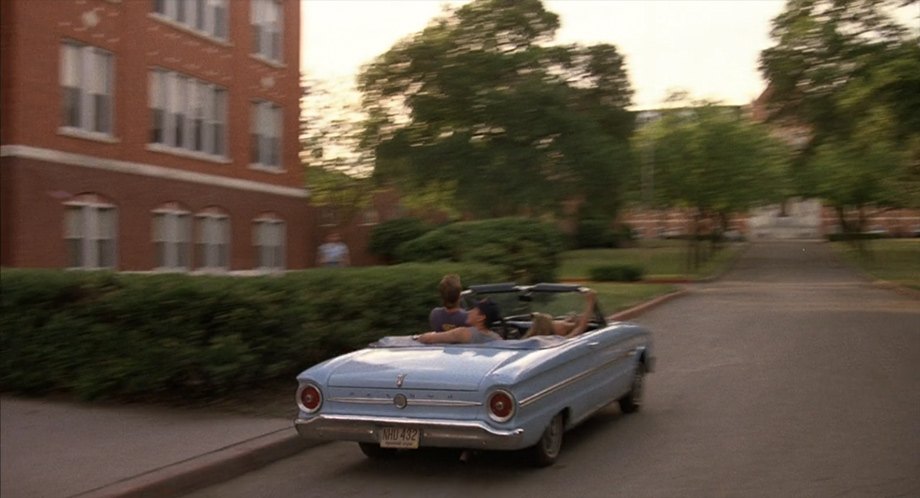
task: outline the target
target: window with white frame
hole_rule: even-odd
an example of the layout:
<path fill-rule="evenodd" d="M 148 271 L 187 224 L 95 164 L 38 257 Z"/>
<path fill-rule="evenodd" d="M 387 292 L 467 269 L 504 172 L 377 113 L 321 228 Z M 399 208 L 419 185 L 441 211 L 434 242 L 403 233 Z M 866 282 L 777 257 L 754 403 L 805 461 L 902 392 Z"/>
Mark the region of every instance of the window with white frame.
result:
<path fill-rule="evenodd" d="M 115 268 L 116 262 L 117 215 L 115 206 L 94 195 L 83 195 L 65 204 L 65 235 L 68 257 L 68 267 L 89 269 L 102 268 Z"/>
<path fill-rule="evenodd" d="M 281 107 L 271 102 L 261 101 L 252 104 L 251 131 L 251 160 L 253 164 L 270 168 L 281 169 L 281 156 L 282 112 Z"/>
<path fill-rule="evenodd" d="M 254 221 L 253 237 L 257 260 L 256 265 L 258 269 L 280 270 L 285 268 L 285 223 L 280 219 L 276 217 L 262 217 Z"/>
<path fill-rule="evenodd" d="M 226 156 L 227 100 L 226 90 L 218 86 L 174 72 L 157 69 L 150 72 L 149 104 L 151 109 L 152 123 L 150 143 L 221 157 Z"/>
<path fill-rule="evenodd" d="M 67 41 L 62 44 L 60 66 L 60 82 L 63 94 L 63 126 L 111 136 L 113 128 L 113 57 L 110 52 L 91 46 L 71 41 Z"/>
<path fill-rule="evenodd" d="M 159 15 L 193 30 L 210 37 L 224 40 L 228 40 L 228 15 L 227 0 L 154 0 L 154 12 Z"/>
<path fill-rule="evenodd" d="M 281 0 L 251 0 L 251 23 L 253 31 L 253 53 L 270 60 L 278 62 L 282 62 L 282 34 L 283 8 Z"/>
<path fill-rule="evenodd" d="M 229 268 L 230 221 L 226 215 L 214 209 L 211 209 L 196 215 L 197 225 L 197 237 L 196 241 L 197 267 L 204 270 L 225 270 Z"/>
<path fill-rule="evenodd" d="M 191 213 L 174 202 L 161 207 L 154 211 L 153 240 L 156 248 L 157 268 L 168 270 L 188 270 L 190 266 L 191 232 Z"/>

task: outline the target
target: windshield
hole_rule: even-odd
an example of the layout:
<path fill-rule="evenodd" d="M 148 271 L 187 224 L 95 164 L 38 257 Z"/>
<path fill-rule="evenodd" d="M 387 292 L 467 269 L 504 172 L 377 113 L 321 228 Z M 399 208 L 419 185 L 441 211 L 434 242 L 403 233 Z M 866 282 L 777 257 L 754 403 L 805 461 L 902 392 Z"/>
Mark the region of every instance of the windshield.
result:
<path fill-rule="evenodd" d="M 462 305 L 467 309 L 473 306 L 480 299 L 488 298 L 497 303 L 505 320 L 512 321 L 529 320 L 532 313 L 537 312 L 546 313 L 556 318 L 563 318 L 583 313 L 585 305 L 585 298 L 581 292 L 582 288 L 578 286 L 539 284 L 534 286 L 475 286 L 464 292 Z M 598 318 L 603 316 L 597 311 Z"/>

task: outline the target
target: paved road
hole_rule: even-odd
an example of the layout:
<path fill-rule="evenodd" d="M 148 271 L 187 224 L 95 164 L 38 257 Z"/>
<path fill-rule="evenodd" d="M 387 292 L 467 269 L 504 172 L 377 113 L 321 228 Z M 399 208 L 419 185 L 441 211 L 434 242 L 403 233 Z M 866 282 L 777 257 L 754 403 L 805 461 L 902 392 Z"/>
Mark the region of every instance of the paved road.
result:
<path fill-rule="evenodd" d="M 367 461 L 354 444 L 336 443 L 311 449 L 298 456 L 193 495 L 199 497 L 365 496 L 434 497 L 511 496 L 774 497 L 920 497 L 920 301 L 878 288 L 833 260 L 825 244 L 804 242 L 754 244 L 731 272 L 717 283 L 696 286 L 690 294 L 636 319 L 651 328 L 656 338 L 659 370 L 649 378 L 646 405 L 641 413 L 624 417 L 614 405 L 568 434 L 559 463 L 542 471 L 526 468 L 518 455 L 486 453 L 466 464 L 459 463 L 453 451 L 422 451 L 386 463 Z"/>

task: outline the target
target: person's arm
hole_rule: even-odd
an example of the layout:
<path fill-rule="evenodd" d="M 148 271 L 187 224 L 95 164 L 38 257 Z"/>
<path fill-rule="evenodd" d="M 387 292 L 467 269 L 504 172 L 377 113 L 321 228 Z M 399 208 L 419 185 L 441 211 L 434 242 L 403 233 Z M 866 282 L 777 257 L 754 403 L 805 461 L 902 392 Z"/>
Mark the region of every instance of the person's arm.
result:
<path fill-rule="evenodd" d="M 570 338 L 578 335 L 586 331 L 592 317 L 594 313 L 596 301 L 596 291 L 589 289 L 585 291 L 586 304 L 583 313 L 579 316 L 575 326 L 565 337 Z"/>
<path fill-rule="evenodd" d="M 416 336 L 416 340 L 424 344 L 447 343 L 468 343 L 471 339 L 471 335 L 469 329 L 466 327 L 459 327 L 443 332 L 428 332 Z"/>

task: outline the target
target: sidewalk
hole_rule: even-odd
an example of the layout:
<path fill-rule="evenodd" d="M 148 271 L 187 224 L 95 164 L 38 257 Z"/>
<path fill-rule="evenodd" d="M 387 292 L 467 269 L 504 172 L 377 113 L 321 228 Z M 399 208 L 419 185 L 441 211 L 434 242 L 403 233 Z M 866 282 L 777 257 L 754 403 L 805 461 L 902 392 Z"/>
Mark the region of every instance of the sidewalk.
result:
<path fill-rule="evenodd" d="M 178 496 L 188 491 L 222 481 L 301 451 L 309 445 L 298 437 L 290 419 L 262 418 L 210 413 L 202 410 L 173 410 L 157 407 L 99 406 L 5 397 L 0 398 L 0 495 L 4 498 L 32 498 L 126 496 Z"/>

